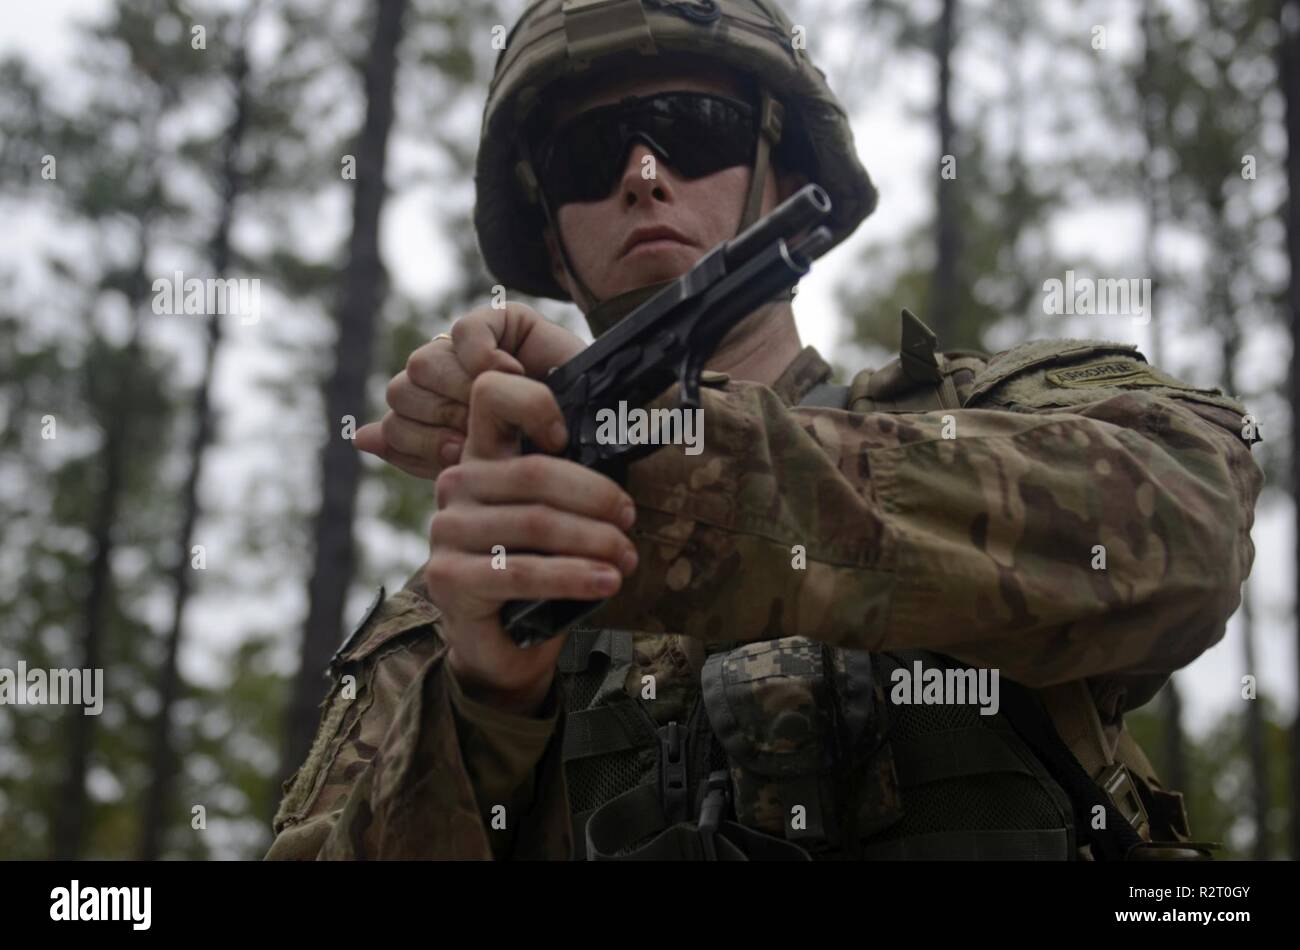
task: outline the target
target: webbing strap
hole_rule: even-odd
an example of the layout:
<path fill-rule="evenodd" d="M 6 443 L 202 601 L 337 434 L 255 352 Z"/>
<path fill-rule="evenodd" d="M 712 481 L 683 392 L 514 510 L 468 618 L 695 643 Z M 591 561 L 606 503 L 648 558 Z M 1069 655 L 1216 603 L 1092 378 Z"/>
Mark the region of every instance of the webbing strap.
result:
<path fill-rule="evenodd" d="M 1143 843 L 1139 835 L 1087 772 L 1061 738 L 1038 696 L 1020 684 L 1003 678 L 1001 685 L 1002 711 L 1020 736 L 1069 797 L 1079 841 L 1091 844 L 1094 858 L 1101 860 L 1121 860 Z M 1099 807 L 1105 815 L 1105 828 L 1093 828 L 1093 817 Z"/>
<path fill-rule="evenodd" d="M 994 831 L 950 831 L 910 836 L 863 847 L 863 858 L 874 860 L 1070 860 L 1068 829 Z"/>
<path fill-rule="evenodd" d="M 631 729 L 620 706 L 626 704 L 598 706 L 590 709 L 573 711 L 566 714 L 562 753 L 563 761 L 568 761 L 630 750 L 647 744 L 647 738 L 638 735 Z"/>
<path fill-rule="evenodd" d="M 1089 688 L 1081 679 L 1038 690 L 1038 694 L 1061 739 L 1070 749 L 1090 776 L 1095 778 L 1115 762 L 1114 749 L 1107 741 Z"/>
<path fill-rule="evenodd" d="M 633 636 L 630 631 L 592 628 L 578 628 L 572 630 L 557 660 L 557 668 L 564 673 L 583 672 L 589 667 L 591 653 L 600 653 L 610 658 L 612 665 L 630 661 L 633 656 Z"/>
<path fill-rule="evenodd" d="M 760 126 L 756 144 L 756 151 L 749 190 L 737 233 L 741 233 L 760 218 L 766 180 L 771 171 L 770 157 L 772 149 L 780 143 L 783 130 L 784 108 L 767 88 L 763 86 L 760 97 Z"/>
<path fill-rule="evenodd" d="M 1015 752 L 997 730 L 982 725 L 930 734 L 918 739 L 890 742 L 900 780 L 908 787 L 948 779 L 993 773 L 1016 773 L 1034 776 L 1034 772 Z"/>
<path fill-rule="evenodd" d="M 593 628 L 572 629 L 557 659 L 557 669 L 564 673 L 584 672 L 589 666 L 589 656 L 601 631 Z"/>
<path fill-rule="evenodd" d="M 798 406 L 806 406 L 844 409 L 848 405 L 850 390 L 849 386 L 828 382 L 824 382 L 812 388 L 799 402 Z"/>

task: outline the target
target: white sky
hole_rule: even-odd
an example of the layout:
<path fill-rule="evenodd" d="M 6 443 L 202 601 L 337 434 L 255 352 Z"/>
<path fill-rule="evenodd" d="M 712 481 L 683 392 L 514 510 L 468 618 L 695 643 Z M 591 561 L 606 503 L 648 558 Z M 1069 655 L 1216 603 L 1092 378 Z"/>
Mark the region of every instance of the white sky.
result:
<path fill-rule="evenodd" d="M 928 125 L 918 112 L 933 95 L 930 73 L 901 64 L 869 95 L 870 107 L 853 119 L 860 150 L 883 195 L 880 209 L 841 249 L 824 259 L 802 285 L 796 310 L 802 335 L 831 358 L 842 328 L 824 315 L 836 312 L 831 291 L 856 264 L 858 249 L 890 240 L 928 213 L 935 149 Z M 258 374 L 274 374 L 278 366 L 271 320 L 230 334 L 230 343 L 222 359 L 217 395 L 226 428 L 259 445 L 256 451 L 225 443 L 213 452 L 204 486 L 204 502 L 214 512 L 247 504 L 269 512 L 287 503 L 270 479 L 260 480 L 257 473 L 288 465 L 308 486 L 314 478 L 314 452 L 289 457 L 278 447 L 274 408 L 241 398 Z M 1261 692 L 1272 694 L 1288 711 L 1294 707 L 1295 637 L 1292 615 L 1292 511 L 1289 499 L 1265 495 L 1254 532 L 1257 553 L 1254 576 Z M 231 602 L 231 591 L 204 591 L 194 602 L 183 664 L 187 674 L 203 681 L 211 677 L 213 656 L 224 652 L 243 627 L 240 620 L 255 612 L 259 628 L 284 628 L 287 657 L 292 657 L 305 606 L 303 585 L 283 587 L 270 600 L 257 601 L 256 611 Z M 70 76 L 74 46 L 68 23 L 107 9 L 106 0 L 44 0 L 37 4 L 9 4 L 0 22 L 0 53 L 20 50 L 50 75 Z M 397 282 L 420 298 L 432 301 L 446 277 L 433 265 L 442 242 L 428 225 L 436 195 L 415 188 L 385 209 L 382 252 Z M 1202 733 L 1222 712 L 1240 703 L 1241 645 L 1234 620 L 1225 639 L 1179 675 L 1190 729 Z M 1089 251 L 1127 274 L 1127 264 L 1140 258 L 1134 206 L 1080 208 L 1055 235 L 1063 246 Z M 29 258 L 40 241 L 53 239 L 50 223 L 36 214 L 0 230 L 0 254 L 7 260 Z M 1289 351 L 1285 343 L 1257 337 L 1248 351 L 1252 363 L 1241 378 L 1281 378 Z M 1144 327 L 1107 317 L 1071 324 L 1068 333 L 1149 344 Z M 1166 333 L 1167 363 L 1194 366 L 1200 362 L 1172 325 Z M 968 57 L 962 64 L 961 86 L 995 81 L 992 68 Z M 213 551 L 238 540 L 210 516 L 203 525 Z M 253 586 L 279 565 L 249 563 L 235 573 Z M 1281 433 L 1289 420 L 1263 416 L 1264 433 Z M 185 362 L 196 367 L 198 335 L 193 333 Z M 356 594 L 348 615 L 358 616 L 368 595 Z M 1125 23 L 1111 24 L 1118 45 L 1124 43 Z M 386 544 L 386 538 L 363 537 L 368 549 Z M 340 207 L 321 212 L 323 220 L 339 220 Z M 1058 3 L 1045 8 L 1059 15 L 1073 5 Z M 407 563 L 414 567 L 424 555 L 412 548 Z M 810 47 L 817 54 L 821 38 L 810 32 Z M 1041 149 L 1054 147 L 1047 139 L 1034 144 Z M 263 310 L 277 306 L 263 295 Z M 431 314 L 431 326 L 447 315 Z M 800 2 L 791 2 L 796 21 Z M 376 578 L 391 585 L 398 577 Z"/>

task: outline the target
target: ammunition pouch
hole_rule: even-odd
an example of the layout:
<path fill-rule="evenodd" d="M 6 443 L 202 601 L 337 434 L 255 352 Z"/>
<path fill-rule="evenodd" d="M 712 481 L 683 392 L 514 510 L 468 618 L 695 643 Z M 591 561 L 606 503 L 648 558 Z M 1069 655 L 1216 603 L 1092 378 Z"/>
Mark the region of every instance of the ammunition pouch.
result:
<path fill-rule="evenodd" d="M 798 636 L 748 644 L 708 658 L 701 676 L 703 700 L 709 723 L 727 758 L 735 816 L 739 823 L 797 844 L 811 852 L 843 849 L 852 853 L 859 839 L 876 833 L 902 817 L 898 783 L 886 734 L 884 697 L 871 672 L 871 655 L 863 651 L 838 649 Z"/>

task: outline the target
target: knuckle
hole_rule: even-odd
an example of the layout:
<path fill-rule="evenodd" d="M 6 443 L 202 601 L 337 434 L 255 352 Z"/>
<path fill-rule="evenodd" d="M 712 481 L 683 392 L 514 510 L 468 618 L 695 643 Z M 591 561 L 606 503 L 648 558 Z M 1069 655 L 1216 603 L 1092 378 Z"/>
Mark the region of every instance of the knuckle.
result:
<path fill-rule="evenodd" d="M 471 385 L 471 398 L 483 399 L 485 393 L 490 394 L 500 383 L 500 378 L 503 374 L 494 370 L 488 370 L 477 375 Z M 489 394 L 486 398 L 491 398 Z"/>
<path fill-rule="evenodd" d="M 408 356 L 405 366 L 405 372 L 413 379 L 418 379 L 428 367 L 428 363 L 430 355 L 430 344 L 424 344 L 416 349 Z"/>
<path fill-rule="evenodd" d="M 549 484 L 551 476 L 551 468 L 548 458 L 538 453 L 516 458 L 511 464 L 513 481 L 519 489 L 531 489 L 534 494 L 539 492 Z"/>
<path fill-rule="evenodd" d="M 534 544 L 550 534 L 550 519 L 548 511 L 543 506 L 530 506 L 520 512 L 518 520 L 519 528 L 525 539 L 530 544 Z"/>
<path fill-rule="evenodd" d="M 444 547 L 456 534 L 457 525 L 454 513 L 450 510 L 443 510 L 435 513 L 431 520 L 429 532 L 431 547 Z"/>
<path fill-rule="evenodd" d="M 455 559 L 450 555 L 434 552 L 429 558 L 425 565 L 424 578 L 426 586 L 431 598 L 436 605 L 442 607 L 447 599 L 447 594 L 456 589 L 455 578 Z"/>
<path fill-rule="evenodd" d="M 400 398 L 400 393 L 407 378 L 407 373 L 404 371 L 392 377 L 386 387 L 385 397 L 388 405 L 392 406 L 396 399 Z"/>
<path fill-rule="evenodd" d="M 435 500 L 439 509 L 443 509 L 451 503 L 458 495 L 464 482 L 464 474 L 461 466 L 453 466 L 442 471 L 437 478 L 435 484 Z"/>

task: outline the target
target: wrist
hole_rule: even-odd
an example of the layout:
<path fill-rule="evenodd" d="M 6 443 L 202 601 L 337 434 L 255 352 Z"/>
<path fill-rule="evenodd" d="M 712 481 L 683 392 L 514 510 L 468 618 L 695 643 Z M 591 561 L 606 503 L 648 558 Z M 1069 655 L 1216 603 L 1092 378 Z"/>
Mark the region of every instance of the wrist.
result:
<path fill-rule="evenodd" d="M 471 671 L 461 668 L 452 649 L 447 658 L 449 671 L 454 677 L 463 695 L 471 700 L 508 714 L 544 719 L 543 707 L 549 694 L 554 675 L 553 669 L 535 681 L 517 685 L 505 685 L 485 679 Z"/>

